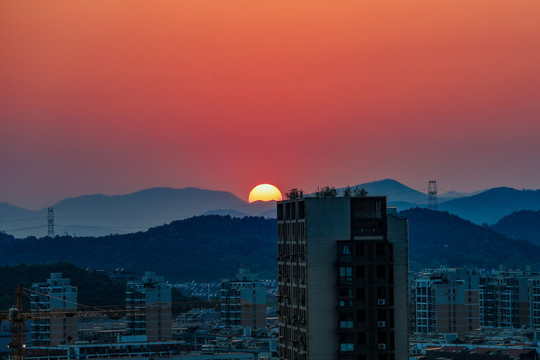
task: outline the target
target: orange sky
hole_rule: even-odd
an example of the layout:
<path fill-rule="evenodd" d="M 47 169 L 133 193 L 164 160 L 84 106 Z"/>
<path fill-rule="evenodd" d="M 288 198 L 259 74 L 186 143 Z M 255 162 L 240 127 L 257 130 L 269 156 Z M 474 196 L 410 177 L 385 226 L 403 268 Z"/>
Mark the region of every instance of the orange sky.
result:
<path fill-rule="evenodd" d="M 93 193 L 121 194 L 153 186 L 185 187 L 190 186 L 231 191 L 246 200 L 253 185 L 271 182 L 283 191 L 295 186 L 310 191 L 325 185 L 345 186 L 391 177 L 418 189 L 426 188 L 429 178 L 438 180 L 441 188 L 466 191 L 502 185 L 530 188 L 540 188 L 539 146 L 540 124 L 540 4 L 539 0 L 319 1 L 214 1 L 197 0 L 139 1 L 128 0 L 54 1 L 3 0 L 0 4 L 0 200 L 33 208 L 47 206 L 65 197 Z"/>

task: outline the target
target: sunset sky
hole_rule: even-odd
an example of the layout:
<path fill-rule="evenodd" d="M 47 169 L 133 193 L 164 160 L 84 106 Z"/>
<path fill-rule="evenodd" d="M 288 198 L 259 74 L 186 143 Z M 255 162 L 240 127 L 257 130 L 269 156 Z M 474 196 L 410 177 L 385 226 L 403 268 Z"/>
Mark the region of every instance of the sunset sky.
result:
<path fill-rule="evenodd" d="M 310 191 L 323 185 L 346 186 L 390 177 L 417 189 L 427 188 L 428 179 L 436 179 L 442 189 L 468 191 L 498 186 L 540 188 L 540 0 L 371 0 L 363 1 L 197 0 L 137 1 L 133 0 L 47 1 L 3 0 L 0 4 L 0 200 L 36 210 L 67 197 L 93 193 L 122 194 L 157 186 L 181 188 L 189 186 L 233 192 L 246 201 L 253 186 L 269 182 L 283 191 L 295 186 Z"/>

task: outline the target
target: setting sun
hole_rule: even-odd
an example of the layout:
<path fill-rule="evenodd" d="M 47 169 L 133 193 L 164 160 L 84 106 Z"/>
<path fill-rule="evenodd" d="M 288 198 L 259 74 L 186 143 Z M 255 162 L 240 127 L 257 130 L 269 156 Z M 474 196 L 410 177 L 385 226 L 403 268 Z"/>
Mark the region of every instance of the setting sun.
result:
<path fill-rule="evenodd" d="M 270 184 L 260 184 L 252 189 L 249 195 L 249 203 L 257 201 L 269 201 L 273 200 L 278 201 L 282 200 L 282 195 L 278 188 Z"/>

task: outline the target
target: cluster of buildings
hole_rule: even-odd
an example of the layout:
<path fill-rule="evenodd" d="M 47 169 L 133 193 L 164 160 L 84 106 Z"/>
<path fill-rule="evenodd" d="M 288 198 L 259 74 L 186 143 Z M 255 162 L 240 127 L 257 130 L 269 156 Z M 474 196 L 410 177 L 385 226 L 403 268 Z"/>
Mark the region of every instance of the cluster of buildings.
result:
<path fill-rule="evenodd" d="M 70 284 L 70 279 L 63 278 L 61 273 L 52 273 L 49 279 L 43 283 L 36 283 L 32 284 L 31 301 L 31 312 L 36 313 L 49 312 L 52 316 L 45 318 L 36 318 L 31 322 L 30 331 L 30 343 L 34 346 L 53 346 L 77 343 L 79 339 L 79 329 L 78 325 L 80 317 L 77 310 L 88 310 L 78 308 L 77 295 L 77 288 Z M 165 283 L 163 277 L 156 276 L 153 272 L 147 272 L 140 281 L 131 281 L 127 283 L 126 294 L 126 324 L 125 331 L 118 338 L 118 342 L 148 342 L 171 339 L 172 328 L 171 295 L 171 287 Z M 81 316 L 91 318 L 95 316 L 102 316 L 103 312 L 90 310 Z"/>
<path fill-rule="evenodd" d="M 139 281 L 128 281 L 126 286 L 125 309 L 121 311 L 95 309 L 78 304 L 77 289 L 68 278 L 64 278 L 61 273 L 52 273 L 45 282 L 33 284 L 30 294 L 32 319 L 29 323 L 29 337 L 25 344 L 26 359 L 79 359 L 104 358 L 126 358 L 135 356 L 141 358 L 208 359 L 238 360 L 242 359 L 263 360 L 277 359 L 277 325 L 267 320 L 266 283 L 258 279 L 257 274 L 252 274 L 247 265 L 243 265 L 234 279 L 222 281 L 220 291 L 222 299 L 220 307 L 212 309 L 195 309 L 174 319 L 172 312 L 172 289 L 162 276 L 147 271 Z"/>
<path fill-rule="evenodd" d="M 139 359 L 308 360 L 394 360 L 419 359 L 538 360 L 540 349 L 533 341 L 540 337 L 540 276 L 530 271 L 461 269 L 442 268 L 425 270 L 412 276 L 408 273 L 408 224 L 406 219 L 399 217 L 395 208 L 387 208 L 386 197 L 339 197 L 323 198 L 304 197 L 277 202 L 278 249 L 277 254 L 278 275 L 275 308 L 267 307 L 268 285 L 243 264 L 235 278 L 223 280 L 219 287 L 220 307 L 211 309 L 195 309 L 173 319 L 171 286 L 154 273 L 147 272 L 139 281 L 128 281 L 126 292 L 126 313 L 120 322 L 79 324 L 76 316 L 35 320 L 31 326 L 31 345 L 26 352 L 35 359 L 54 359 L 127 358 L 136 355 Z M 77 289 L 60 274 L 52 274 L 46 283 L 33 284 L 32 311 L 61 309 L 65 315 L 77 310 Z"/>
<path fill-rule="evenodd" d="M 540 274 L 529 271 L 500 269 L 487 271 L 476 269 L 459 269 L 442 267 L 437 269 L 428 269 L 416 274 L 410 279 L 410 283 L 411 331 L 415 333 L 455 333 L 459 335 L 475 330 L 491 328 L 508 329 L 540 329 Z"/>
<path fill-rule="evenodd" d="M 193 280 L 194 281 L 174 283 L 171 285 L 182 292 L 185 296 L 192 297 L 196 297 L 201 299 L 214 300 L 219 300 L 221 295 L 222 282 L 218 281 L 200 282 Z M 277 291 L 277 279 L 259 279 L 258 281 L 265 287 L 267 296 L 274 297 Z"/>

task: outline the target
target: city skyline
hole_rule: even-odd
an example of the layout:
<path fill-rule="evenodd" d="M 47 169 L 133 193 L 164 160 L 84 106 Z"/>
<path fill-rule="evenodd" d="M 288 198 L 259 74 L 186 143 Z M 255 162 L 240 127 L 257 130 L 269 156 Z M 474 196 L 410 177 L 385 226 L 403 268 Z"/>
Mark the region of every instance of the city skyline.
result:
<path fill-rule="evenodd" d="M 540 49 L 536 44 L 540 31 L 536 17 L 540 4 L 532 1 L 513 3 L 497 0 L 440 2 L 426 1 L 361 3 L 356 1 L 268 2 L 239 1 L 220 3 L 205 1 L 167 2 L 129 2 L 61 1 L 42 3 L 7 0 L 0 5 L 0 45 L 4 50 L 0 62 L 0 170 L 0 201 L 37 210 L 64 198 L 88 194 L 124 194 L 151 187 L 194 187 L 230 191 L 245 201 L 254 185 L 270 182 L 284 192 L 295 186 L 313 191 L 317 186 L 332 185 L 338 187 L 391 178 L 418 190 L 426 187 L 428 180 L 436 179 L 442 189 L 470 192 L 498 186 L 538 189 L 540 181 L 540 168 L 534 165 L 540 155 L 536 142 L 540 132 L 540 109 L 535 90 L 540 86 Z"/>

